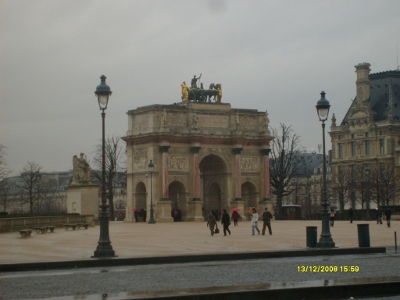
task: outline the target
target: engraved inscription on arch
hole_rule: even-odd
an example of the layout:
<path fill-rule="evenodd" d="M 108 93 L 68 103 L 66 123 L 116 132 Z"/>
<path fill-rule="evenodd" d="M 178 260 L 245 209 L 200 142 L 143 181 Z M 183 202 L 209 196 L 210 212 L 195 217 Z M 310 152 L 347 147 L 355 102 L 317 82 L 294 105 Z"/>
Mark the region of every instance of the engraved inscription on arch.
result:
<path fill-rule="evenodd" d="M 246 156 L 256 156 L 260 154 L 260 150 L 256 149 L 244 149 L 243 151 L 243 155 Z"/>
<path fill-rule="evenodd" d="M 147 148 L 136 148 L 133 150 L 133 154 L 136 155 L 143 155 L 147 154 Z"/>
<path fill-rule="evenodd" d="M 211 127 L 224 128 L 228 128 L 229 126 L 229 120 L 227 116 L 221 116 L 203 115 L 199 115 L 198 118 L 198 126 L 201 127 Z"/>
<path fill-rule="evenodd" d="M 189 152 L 189 149 L 185 148 L 171 147 L 168 152 L 170 154 L 185 154 Z"/>

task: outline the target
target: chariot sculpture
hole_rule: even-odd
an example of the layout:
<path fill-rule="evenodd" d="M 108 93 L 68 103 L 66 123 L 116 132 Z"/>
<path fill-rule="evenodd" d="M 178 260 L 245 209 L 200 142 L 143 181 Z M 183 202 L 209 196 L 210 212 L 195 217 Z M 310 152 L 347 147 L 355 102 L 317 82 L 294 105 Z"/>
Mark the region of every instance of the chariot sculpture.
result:
<path fill-rule="evenodd" d="M 211 83 L 208 90 L 203 88 L 203 83 L 200 83 L 200 87 L 198 87 L 197 82 L 201 78 L 201 74 L 197 78 L 195 74 L 191 82 L 191 87 L 188 86 L 185 81 L 181 84 L 182 92 L 182 101 L 206 102 L 215 102 L 220 103 L 222 98 L 222 88 L 221 84 L 217 84 Z"/>

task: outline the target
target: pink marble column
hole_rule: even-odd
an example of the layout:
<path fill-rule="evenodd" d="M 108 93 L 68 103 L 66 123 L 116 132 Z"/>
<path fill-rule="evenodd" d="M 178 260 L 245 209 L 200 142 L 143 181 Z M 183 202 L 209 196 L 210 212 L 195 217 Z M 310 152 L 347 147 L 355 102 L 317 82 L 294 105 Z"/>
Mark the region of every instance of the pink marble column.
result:
<path fill-rule="evenodd" d="M 193 184 L 194 188 L 193 195 L 194 196 L 193 201 L 200 201 L 200 178 L 199 159 L 199 153 L 198 153 L 201 147 L 197 146 L 195 146 L 191 148 L 191 152 L 194 153 L 193 162 Z"/>
<path fill-rule="evenodd" d="M 235 194 L 235 200 L 242 200 L 241 189 L 241 156 L 240 156 L 242 149 L 241 147 L 238 147 L 233 149 L 233 153 L 235 154 L 235 169 L 236 173 L 235 175 L 236 179 Z"/>
<path fill-rule="evenodd" d="M 169 198 L 169 188 L 168 184 L 169 180 L 168 175 L 168 152 L 169 146 L 160 146 L 160 150 L 162 153 L 162 200 L 168 200 Z"/>
<path fill-rule="evenodd" d="M 264 165 L 264 201 L 268 200 L 271 198 L 270 189 L 270 177 L 269 156 L 270 150 L 271 149 L 267 148 L 261 151 L 263 155 Z"/>

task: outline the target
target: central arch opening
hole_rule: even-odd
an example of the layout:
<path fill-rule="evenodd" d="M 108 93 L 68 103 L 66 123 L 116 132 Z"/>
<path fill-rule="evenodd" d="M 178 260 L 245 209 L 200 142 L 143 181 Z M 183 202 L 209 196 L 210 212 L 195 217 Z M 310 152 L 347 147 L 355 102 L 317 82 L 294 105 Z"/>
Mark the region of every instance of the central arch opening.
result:
<path fill-rule="evenodd" d="M 224 162 L 221 158 L 216 155 L 211 154 L 205 157 L 200 163 L 200 172 L 201 182 L 203 190 L 203 208 L 204 216 L 206 216 L 214 210 L 220 211 L 228 206 L 227 191 L 226 192 L 227 181 L 227 177 L 226 166 Z"/>
<path fill-rule="evenodd" d="M 171 201 L 172 211 L 171 210 L 171 215 L 173 218 L 175 222 L 181 221 L 185 221 L 187 216 L 187 210 L 186 191 L 184 186 L 181 182 L 177 181 L 173 181 L 169 186 L 169 197 Z"/>

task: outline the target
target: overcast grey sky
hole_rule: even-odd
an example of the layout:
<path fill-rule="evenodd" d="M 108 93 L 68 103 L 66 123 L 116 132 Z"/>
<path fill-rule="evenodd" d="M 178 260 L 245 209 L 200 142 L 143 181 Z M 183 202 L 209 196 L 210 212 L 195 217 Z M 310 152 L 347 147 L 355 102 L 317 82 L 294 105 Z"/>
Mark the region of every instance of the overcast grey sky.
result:
<path fill-rule="evenodd" d="M 127 130 L 127 111 L 144 105 L 180 102 L 182 81 L 190 82 L 193 75 L 202 73 L 202 82 L 207 86 L 211 83 L 221 83 L 223 88 L 223 102 L 232 104 L 232 108 L 251 108 L 269 112 L 270 125 L 275 128 L 281 123 L 293 126 L 294 132 L 301 136 L 303 146 L 308 150 L 317 149 L 322 142 L 321 126 L 315 108 L 323 89 L 331 105 L 331 112 L 341 121 L 356 94 L 354 65 L 363 62 L 371 63 L 372 73 L 397 69 L 397 48 L 400 43 L 400 0 L 275 1 L 259 0 L 198 0 L 122 1 L 86 0 L 0 0 L 0 30 L 1 52 L 0 77 L 0 143 L 7 147 L 6 162 L 14 173 L 18 173 L 27 161 L 39 162 L 45 171 L 60 171 L 72 169 L 72 156 L 84 152 L 92 161 L 94 148 L 101 136 L 101 117 L 94 91 L 100 81 L 99 77 L 104 74 L 113 92 L 106 113 L 106 134 L 124 136 Z M 330 140 L 327 134 L 328 150 Z"/>

